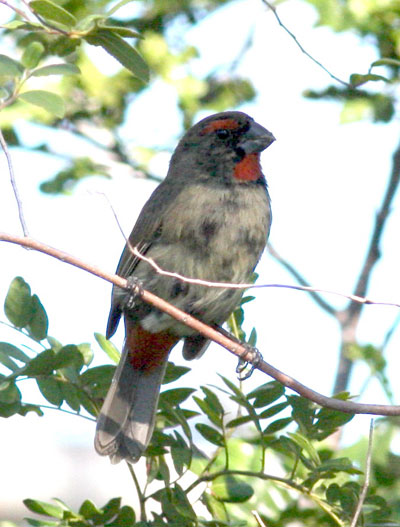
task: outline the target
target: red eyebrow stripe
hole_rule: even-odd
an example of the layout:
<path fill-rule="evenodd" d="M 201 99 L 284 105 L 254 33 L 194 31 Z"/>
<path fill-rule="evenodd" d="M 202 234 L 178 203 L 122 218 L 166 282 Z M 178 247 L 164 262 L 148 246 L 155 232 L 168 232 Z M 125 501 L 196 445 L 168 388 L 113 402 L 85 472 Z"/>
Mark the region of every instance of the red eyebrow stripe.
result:
<path fill-rule="evenodd" d="M 212 132 L 216 130 L 223 129 L 234 130 L 238 128 L 239 128 L 239 126 L 238 122 L 233 119 L 227 118 L 225 119 L 221 119 L 213 121 L 204 127 L 201 132 L 201 136 Z"/>

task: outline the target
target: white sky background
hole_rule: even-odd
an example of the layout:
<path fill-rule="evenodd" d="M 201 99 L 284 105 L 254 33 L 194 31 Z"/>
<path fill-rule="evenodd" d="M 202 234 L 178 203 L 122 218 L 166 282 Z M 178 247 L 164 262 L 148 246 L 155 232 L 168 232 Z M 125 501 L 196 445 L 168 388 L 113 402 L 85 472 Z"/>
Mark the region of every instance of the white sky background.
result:
<path fill-rule="evenodd" d="M 258 1 L 242 0 L 212 15 L 187 34 L 187 43 L 199 47 L 201 57 L 193 67 L 204 73 L 229 62 L 236 55 L 253 24 L 257 24 L 254 43 L 237 71 L 251 78 L 259 95 L 255 103 L 242 108 L 273 132 L 277 140 L 263 155 L 263 167 L 269 183 L 274 218 L 270 240 L 277 250 L 316 286 L 351 293 L 369 240 L 376 212 L 386 186 L 392 153 L 398 141 L 398 124 L 374 125 L 364 122 L 340 125 L 340 105 L 326 102 L 313 102 L 302 98 L 302 90 L 324 88 L 331 79 L 306 57 Z M 99 504 L 116 495 L 132 496 L 133 492 L 125 466 L 112 467 L 107 460 L 96 456 L 92 447 L 94 424 L 48 411 L 43 419 L 32 415 L 0 421 L 0 462 L 3 469 L 8 466 L 8 486 L 0 491 L 0 521 L 3 508 L 28 496 L 48 500 L 55 495 L 75 505 L 88 496 Z M 114 181 L 94 177 L 80 183 L 72 197 L 50 197 L 39 194 L 38 185 L 63 166 L 61 161 L 15 149 L 11 153 L 31 236 L 113 272 L 124 242 L 107 203 L 96 192 L 106 193 L 128 235 L 141 208 L 155 186 L 154 182 L 135 179 L 125 172 Z M 247 327 L 257 326 L 258 345 L 267 361 L 316 390 L 329 395 L 337 364 L 339 339 L 336 323 L 321 311 L 304 292 L 268 289 L 256 291 L 257 300 L 246 306 Z M 90 275 L 43 255 L 0 243 L 1 273 L 0 296 L 1 305 L 11 279 L 21 274 L 40 297 L 50 317 L 50 334 L 65 343 L 93 342 L 93 332 L 104 332 L 109 307 L 110 285 Z M 334 34 L 325 28 L 313 28 L 316 18 L 314 10 L 299 1 L 279 5 L 279 15 L 305 48 L 335 74 L 346 80 L 351 72 L 365 73 L 375 57 L 374 48 L 349 34 Z M 175 145 L 182 131 L 172 90 L 159 82 L 133 105 L 121 133 L 132 146 Z M 398 231 L 400 206 L 397 195 L 382 244 L 382 257 L 373 274 L 369 297 L 378 300 L 400 302 Z M 219 382 L 217 372 L 234 380 L 236 359 L 214 345 L 194 367 L 191 374 L 184 377 L 185 386 Z M 395 308 L 368 306 L 359 331 L 360 341 L 379 345 L 398 312 Z M 4 157 L 0 155 L 0 230 L 16 233 L 21 232 Z M 68 133 L 55 140 L 40 127 L 20 126 L 24 141 L 50 141 L 61 152 L 74 147 Z M 260 283 L 294 283 L 287 273 L 265 254 L 258 268 Z M 386 352 L 394 382 L 399 368 L 398 352 L 400 337 L 396 331 Z M 363 401 L 387 403 L 382 392 L 373 381 Z M 355 417 L 349 434 L 367 434 L 369 417 Z M 366 367 L 356 367 L 350 391 L 356 394 L 365 380 Z M 257 371 L 246 384 L 247 390 L 270 380 Z M 169 159 L 162 155 L 151 168 L 161 175 L 166 173 Z M 0 341 L 18 338 L 15 333 L 0 325 Z M 108 360 L 94 343 L 98 365 Z M 178 347 L 170 358 L 183 364 Z M 396 402 L 400 401 L 399 383 L 393 382 Z M 339 307 L 346 304 L 331 295 L 327 299 Z M 121 330 L 113 341 L 121 346 L 123 336 Z M 104 481 L 113 481 L 113 488 L 101 488 Z M 90 155 L 90 146 L 85 144 L 85 155 Z M 0 19 L 8 14 L 0 8 Z"/>

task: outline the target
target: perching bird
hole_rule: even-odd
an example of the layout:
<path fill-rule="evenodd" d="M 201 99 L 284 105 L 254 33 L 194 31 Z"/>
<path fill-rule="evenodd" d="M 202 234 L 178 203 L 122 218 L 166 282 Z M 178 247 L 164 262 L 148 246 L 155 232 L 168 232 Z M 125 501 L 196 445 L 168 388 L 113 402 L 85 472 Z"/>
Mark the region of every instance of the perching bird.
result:
<path fill-rule="evenodd" d="M 270 202 L 265 179 L 260 166 L 260 153 L 275 140 L 274 136 L 245 113 L 232 111 L 215 114 L 205 118 L 188 130 L 179 143 L 172 157 L 167 177 L 155 190 L 143 208 L 129 238 L 130 245 L 155 261 L 162 269 L 175 272 L 187 277 L 219 282 L 244 283 L 249 281 L 267 242 L 271 223 Z M 100 455 L 108 455 L 113 463 L 124 459 L 131 463 L 137 461 L 146 448 L 152 436 L 160 388 L 170 352 L 177 342 L 184 338 L 183 356 L 188 360 L 200 357 L 210 342 L 203 336 L 124 290 L 114 286 L 106 335 L 109 339 L 116 331 L 121 315 L 124 315 L 126 336 L 121 359 L 97 421 L 95 448 Z M 239 304 L 243 291 L 236 289 L 219 289 L 186 283 L 174 278 L 160 275 L 147 263 L 134 256 L 127 245 L 122 254 L 116 273 L 125 278 L 134 278 L 146 289 L 209 325 L 221 325 Z"/>

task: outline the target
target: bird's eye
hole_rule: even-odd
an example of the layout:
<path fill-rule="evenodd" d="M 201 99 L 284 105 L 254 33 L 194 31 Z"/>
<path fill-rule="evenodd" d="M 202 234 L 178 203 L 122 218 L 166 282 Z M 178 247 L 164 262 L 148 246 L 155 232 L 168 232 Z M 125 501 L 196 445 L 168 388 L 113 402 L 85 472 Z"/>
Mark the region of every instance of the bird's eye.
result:
<path fill-rule="evenodd" d="M 229 135 L 229 131 L 226 129 L 221 129 L 223 128 L 216 130 L 216 135 L 221 139 L 226 139 Z"/>

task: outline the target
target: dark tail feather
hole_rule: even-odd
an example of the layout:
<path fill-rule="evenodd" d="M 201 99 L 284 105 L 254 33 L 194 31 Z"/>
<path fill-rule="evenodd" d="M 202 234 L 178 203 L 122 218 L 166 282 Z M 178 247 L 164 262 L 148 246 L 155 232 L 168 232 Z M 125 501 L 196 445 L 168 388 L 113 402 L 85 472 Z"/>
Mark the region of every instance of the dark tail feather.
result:
<path fill-rule="evenodd" d="M 134 335 L 127 338 L 120 361 L 98 418 L 95 439 L 95 449 L 101 455 L 109 455 L 112 463 L 117 463 L 123 459 L 133 463 L 137 461 L 143 453 L 151 438 L 154 427 L 156 413 L 161 383 L 165 372 L 172 340 L 176 343 L 177 338 L 162 339 L 159 334 L 154 336 L 154 341 L 157 345 L 158 356 L 155 362 L 152 348 L 148 345 L 151 338 L 148 332 L 142 340 L 144 332 L 141 328 L 134 328 Z M 143 362 L 144 350 L 140 346 L 145 343 L 148 348 L 150 368 L 146 368 Z M 138 352 L 129 352 L 135 339 Z"/>

